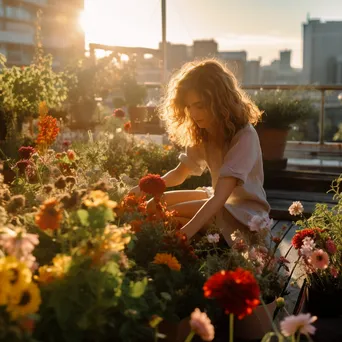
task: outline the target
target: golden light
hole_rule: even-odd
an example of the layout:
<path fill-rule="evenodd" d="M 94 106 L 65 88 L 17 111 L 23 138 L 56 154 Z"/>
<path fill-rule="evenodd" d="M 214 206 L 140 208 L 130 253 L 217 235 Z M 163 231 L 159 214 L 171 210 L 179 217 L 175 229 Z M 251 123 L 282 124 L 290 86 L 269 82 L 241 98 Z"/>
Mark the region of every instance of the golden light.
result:
<path fill-rule="evenodd" d="M 79 24 L 83 31 L 86 31 L 87 25 L 86 20 L 86 16 L 85 11 L 81 11 L 80 15 L 79 16 Z"/>
<path fill-rule="evenodd" d="M 128 62 L 129 60 L 129 56 L 125 54 L 121 54 L 120 59 L 122 62 Z"/>

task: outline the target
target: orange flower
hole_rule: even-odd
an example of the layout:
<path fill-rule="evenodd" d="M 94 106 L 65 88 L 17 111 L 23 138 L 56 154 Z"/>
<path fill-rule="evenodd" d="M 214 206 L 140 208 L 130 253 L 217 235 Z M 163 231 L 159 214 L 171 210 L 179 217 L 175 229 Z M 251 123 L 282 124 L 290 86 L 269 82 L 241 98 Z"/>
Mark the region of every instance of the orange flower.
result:
<path fill-rule="evenodd" d="M 74 151 L 69 149 L 67 152 L 67 156 L 70 161 L 74 161 L 76 158 L 76 153 Z"/>
<path fill-rule="evenodd" d="M 49 230 L 47 229 L 55 230 L 59 229 L 60 225 L 61 220 L 62 222 L 63 214 L 62 210 L 59 206 L 59 202 L 54 198 L 53 198 L 46 200 L 40 207 L 40 211 L 36 214 L 35 219 L 36 224 L 43 230 Z"/>
<path fill-rule="evenodd" d="M 167 253 L 157 253 L 154 259 L 153 263 L 156 264 L 163 264 L 167 265 L 170 269 L 178 271 L 180 271 L 181 267 L 181 266 L 177 259 L 173 256 Z"/>
<path fill-rule="evenodd" d="M 58 135 L 59 131 L 59 128 L 57 123 L 57 119 L 49 115 L 45 115 L 47 116 L 40 117 L 40 119 L 38 123 L 39 133 L 36 140 L 37 145 L 40 150 L 48 148 L 55 140 Z"/>

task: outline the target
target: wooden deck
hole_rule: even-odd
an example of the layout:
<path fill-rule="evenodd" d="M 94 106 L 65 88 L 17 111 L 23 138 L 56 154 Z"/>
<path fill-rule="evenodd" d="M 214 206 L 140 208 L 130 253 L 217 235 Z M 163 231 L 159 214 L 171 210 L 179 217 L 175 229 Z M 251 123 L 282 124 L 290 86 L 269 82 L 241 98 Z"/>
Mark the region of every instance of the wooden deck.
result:
<path fill-rule="evenodd" d="M 278 247 L 277 254 L 286 258 L 290 263 L 288 264 L 289 270 L 289 277 L 285 287 L 283 291 L 284 293 L 288 292 L 287 296 L 284 296 L 286 304 L 286 310 L 290 313 L 295 313 L 296 305 L 303 283 L 304 279 L 300 277 L 300 271 L 297 267 L 298 255 L 298 251 L 294 249 L 291 243 L 293 237 L 297 229 L 299 229 L 293 222 L 286 220 L 275 220 L 271 231 L 273 236 L 278 234 L 283 231 L 282 239 Z M 277 314 L 278 320 L 282 316 L 280 313 L 279 318 Z"/>
<path fill-rule="evenodd" d="M 270 189 L 266 191 L 268 201 L 271 207 L 271 212 L 270 214 L 273 219 L 282 220 L 286 220 L 290 221 L 296 219 L 296 218 L 290 215 L 288 211 L 289 206 L 295 201 L 299 201 L 303 204 L 304 208 L 304 215 L 307 217 L 311 215 L 314 210 L 317 203 L 325 203 L 329 206 L 333 206 L 336 202 L 333 198 L 333 193 L 308 192 L 298 191 L 282 190 L 278 190 Z"/>

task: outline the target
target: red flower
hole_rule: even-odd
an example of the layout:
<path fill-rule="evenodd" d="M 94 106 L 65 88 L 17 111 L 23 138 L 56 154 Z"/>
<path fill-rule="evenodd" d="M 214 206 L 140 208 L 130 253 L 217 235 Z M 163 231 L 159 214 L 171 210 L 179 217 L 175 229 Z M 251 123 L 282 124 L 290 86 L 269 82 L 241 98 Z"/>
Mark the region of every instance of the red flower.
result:
<path fill-rule="evenodd" d="M 238 267 L 235 271 L 221 271 L 216 273 L 207 280 L 203 288 L 205 297 L 209 298 L 213 298 L 217 300 L 218 304 L 224 308 L 226 315 L 231 313 L 235 315 L 240 319 L 247 315 L 251 314 L 254 308 L 259 305 L 260 301 L 259 299 L 260 293 L 260 289 L 253 275 L 248 271 Z"/>
<path fill-rule="evenodd" d="M 308 228 L 297 232 L 292 239 L 292 244 L 295 248 L 296 249 L 300 249 L 302 246 L 303 240 L 305 237 L 309 237 L 315 240 L 316 236 L 317 238 L 318 233 L 322 232 L 323 230 L 319 228 Z"/>
<path fill-rule="evenodd" d="M 65 149 L 70 148 L 68 147 L 72 144 L 71 143 L 69 140 L 64 140 L 62 144 L 64 148 L 67 148 Z"/>
<path fill-rule="evenodd" d="M 146 193 L 150 194 L 155 197 L 157 197 L 161 196 L 164 192 L 166 188 L 166 184 L 164 180 L 159 176 L 161 175 L 153 174 L 148 174 L 148 175 L 140 179 L 139 184 L 140 190 Z"/>
<path fill-rule="evenodd" d="M 35 149 L 33 147 L 29 146 L 23 146 L 21 147 L 20 147 L 18 151 L 21 158 L 22 159 L 29 159 L 31 155 L 35 152 Z"/>
<path fill-rule="evenodd" d="M 123 129 L 124 127 L 124 131 L 128 133 L 130 132 L 131 128 L 131 122 L 129 121 L 125 123 Z"/>
<path fill-rule="evenodd" d="M 125 113 L 123 109 L 119 108 L 120 109 L 115 109 L 113 112 L 113 116 L 117 118 L 121 118 L 125 117 Z"/>

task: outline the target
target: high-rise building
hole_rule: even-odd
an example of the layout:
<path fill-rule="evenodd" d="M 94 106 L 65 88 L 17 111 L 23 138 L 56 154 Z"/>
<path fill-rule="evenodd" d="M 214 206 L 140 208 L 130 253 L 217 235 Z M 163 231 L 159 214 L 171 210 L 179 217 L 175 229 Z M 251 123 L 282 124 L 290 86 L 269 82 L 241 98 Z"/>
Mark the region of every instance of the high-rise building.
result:
<path fill-rule="evenodd" d="M 245 75 L 245 71 L 247 56 L 247 52 L 245 51 L 223 51 L 218 53 L 220 59 L 225 62 L 225 63 L 228 68 L 235 76 L 240 83 L 244 82 Z"/>
<path fill-rule="evenodd" d="M 340 82 L 342 75 L 337 75 L 339 61 L 342 54 L 342 21 L 332 21 L 322 22 L 319 20 L 308 20 L 308 22 L 303 24 L 303 78 L 305 83 L 334 84 Z"/>
<path fill-rule="evenodd" d="M 71 58 L 79 57 L 83 56 L 85 47 L 85 35 L 79 24 L 79 20 L 81 12 L 84 8 L 84 0 L 0 0 L 0 52 L 6 56 L 8 65 L 26 65 L 30 63 L 34 54 L 35 46 L 35 38 L 37 11 L 42 9 L 41 33 L 44 52 L 53 54 L 54 59 L 54 66 L 57 67 L 63 64 Z"/>
<path fill-rule="evenodd" d="M 188 50 L 188 46 L 184 44 L 177 44 L 167 43 L 167 69 L 172 72 L 173 71 L 180 68 L 183 64 L 189 60 Z M 159 46 L 160 52 L 162 48 L 162 43 L 160 43 Z"/>
<path fill-rule="evenodd" d="M 260 67 L 261 62 L 261 58 L 257 60 L 251 60 L 246 62 L 246 70 L 244 80 L 244 84 L 248 84 L 251 85 L 251 84 L 255 85 L 260 84 L 261 78 L 261 65 Z"/>
<path fill-rule="evenodd" d="M 292 50 L 282 50 L 284 51 L 280 51 L 280 57 L 279 66 L 280 70 L 286 71 L 291 69 L 291 58 Z"/>
<path fill-rule="evenodd" d="M 195 40 L 193 43 L 193 58 L 195 59 L 199 59 L 209 57 L 213 57 L 217 56 L 218 52 L 218 45 L 216 41 L 212 39 L 210 40 Z"/>

